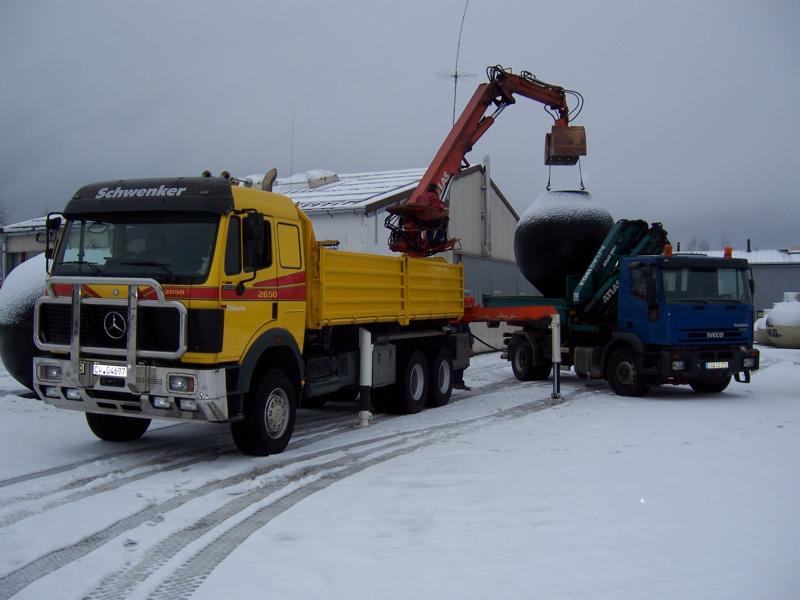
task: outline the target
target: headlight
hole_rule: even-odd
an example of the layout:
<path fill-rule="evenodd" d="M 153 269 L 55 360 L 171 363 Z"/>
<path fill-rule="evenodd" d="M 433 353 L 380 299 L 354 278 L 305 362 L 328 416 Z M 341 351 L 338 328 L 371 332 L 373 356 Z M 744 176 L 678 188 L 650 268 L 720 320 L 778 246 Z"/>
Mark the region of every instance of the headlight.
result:
<path fill-rule="evenodd" d="M 197 406 L 197 400 L 190 398 L 180 398 L 178 400 L 180 409 L 183 411 L 197 411 L 198 407 Z"/>
<path fill-rule="evenodd" d="M 176 374 L 168 375 L 168 391 L 183 394 L 190 393 L 188 394 L 194 393 L 196 386 L 196 381 L 193 375 Z"/>
<path fill-rule="evenodd" d="M 167 409 L 171 408 L 171 404 L 169 398 L 160 396 L 154 396 L 152 399 L 152 403 L 154 408 L 161 409 Z"/>
<path fill-rule="evenodd" d="M 748 357 L 743 359 L 743 367 L 749 369 L 754 368 L 755 366 L 755 358 L 751 357 Z"/>
<path fill-rule="evenodd" d="M 60 365 L 42 363 L 38 365 L 38 378 L 43 381 L 61 381 L 62 375 L 62 369 Z"/>

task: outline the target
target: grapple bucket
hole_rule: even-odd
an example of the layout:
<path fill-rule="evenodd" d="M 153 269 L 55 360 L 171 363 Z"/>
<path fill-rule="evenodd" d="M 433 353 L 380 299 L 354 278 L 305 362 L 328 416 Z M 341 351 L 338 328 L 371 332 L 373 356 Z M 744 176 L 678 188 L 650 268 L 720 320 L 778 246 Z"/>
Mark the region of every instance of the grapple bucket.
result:
<path fill-rule="evenodd" d="M 585 128 L 581 126 L 571 126 L 557 125 L 552 127 L 551 133 L 547 134 L 545 140 L 545 165 L 573 165 L 577 163 L 580 156 L 585 156 L 587 152 Z"/>

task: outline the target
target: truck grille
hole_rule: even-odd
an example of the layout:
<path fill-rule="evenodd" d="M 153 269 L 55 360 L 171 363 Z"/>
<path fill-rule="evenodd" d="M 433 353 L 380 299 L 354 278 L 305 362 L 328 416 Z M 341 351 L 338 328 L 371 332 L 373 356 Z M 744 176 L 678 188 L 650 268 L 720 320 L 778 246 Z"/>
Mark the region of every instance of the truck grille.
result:
<path fill-rule="evenodd" d="M 173 352 L 179 348 L 180 316 L 176 309 L 169 307 L 139 307 L 137 319 L 137 347 L 142 350 Z M 87 304 L 82 306 L 80 341 L 82 347 L 126 348 L 126 335 L 114 340 L 105 330 L 104 323 L 109 313 L 114 311 L 125 316 L 125 310 L 118 307 L 111 307 Z M 72 309 L 70 305 L 52 304 L 45 304 L 41 307 L 40 320 L 40 337 L 44 342 L 57 344 L 70 344 L 71 319 Z"/>
<path fill-rule="evenodd" d="M 180 317 L 177 310 L 169 307 L 139 307 L 137 322 L 137 346 L 143 350 L 163 351 L 172 352 L 178 347 L 179 321 Z M 188 338 L 187 349 L 192 352 L 202 352 L 215 353 L 221 351 L 223 336 L 224 314 L 222 310 L 212 309 L 196 309 L 188 311 Z M 114 311 L 125 314 L 124 309 L 99 305 L 83 305 L 81 316 L 81 346 L 88 346 L 114 348 L 125 348 L 126 337 L 115 340 L 107 335 L 104 328 L 104 320 L 109 312 Z M 61 304 L 46 304 L 41 307 L 40 320 L 40 338 L 47 343 L 70 345 L 71 305 Z"/>
<path fill-rule="evenodd" d="M 682 329 L 680 332 L 682 342 L 717 344 L 741 341 L 746 341 L 746 331 L 735 329 L 710 329 L 704 328 L 702 329 Z"/>

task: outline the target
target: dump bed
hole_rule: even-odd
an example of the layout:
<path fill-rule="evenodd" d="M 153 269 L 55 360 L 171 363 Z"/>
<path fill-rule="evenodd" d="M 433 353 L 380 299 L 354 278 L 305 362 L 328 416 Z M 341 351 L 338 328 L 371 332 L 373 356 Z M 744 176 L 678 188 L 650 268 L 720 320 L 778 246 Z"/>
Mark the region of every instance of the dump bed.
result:
<path fill-rule="evenodd" d="M 463 266 L 451 264 L 440 258 L 422 259 L 404 256 L 384 256 L 319 248 L 315 256 L 317 264 L 312 266 L 312 276 L 309 286 L 308 327 L 314 329 L 334 325 L 385 322 L 395 322 L 405 326 L 415 320 L 460 318 L 464 311 L 463 282 Z"/>

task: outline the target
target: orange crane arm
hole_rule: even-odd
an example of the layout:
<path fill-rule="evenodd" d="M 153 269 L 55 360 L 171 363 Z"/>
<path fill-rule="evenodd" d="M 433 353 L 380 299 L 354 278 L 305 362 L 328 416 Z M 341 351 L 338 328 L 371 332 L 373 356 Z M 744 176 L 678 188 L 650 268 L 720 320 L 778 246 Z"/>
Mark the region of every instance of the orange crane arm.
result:
<path fill-rule="evenodd" d="M 417 186 L 405 203 L 389 208 L 386 225 L 390 230 L 390 249 L 416 256 L 427 256 L 451 249 L 457 240 L 447 238 L 447 208 L 441 198 L 451 177 L 463 168 L 466 154 L 491 126 L 498 115 L 508 106 L 516 102 L 515 94 L 541 103 L 557 113 L 553 129 L 546 139 L 546 164 L 575 164 L 580 155 L 585 155 L 585 134 L 582 128 L 569 126 L 569 109 L 564 88 L 543 82 L 526 72 L 517 75 L 496 66 L 488 69 L 489 83 L 480 84 L 446 138 Z M 486 110 L 493 105 L 496 109 L 487 116 Z"/>

